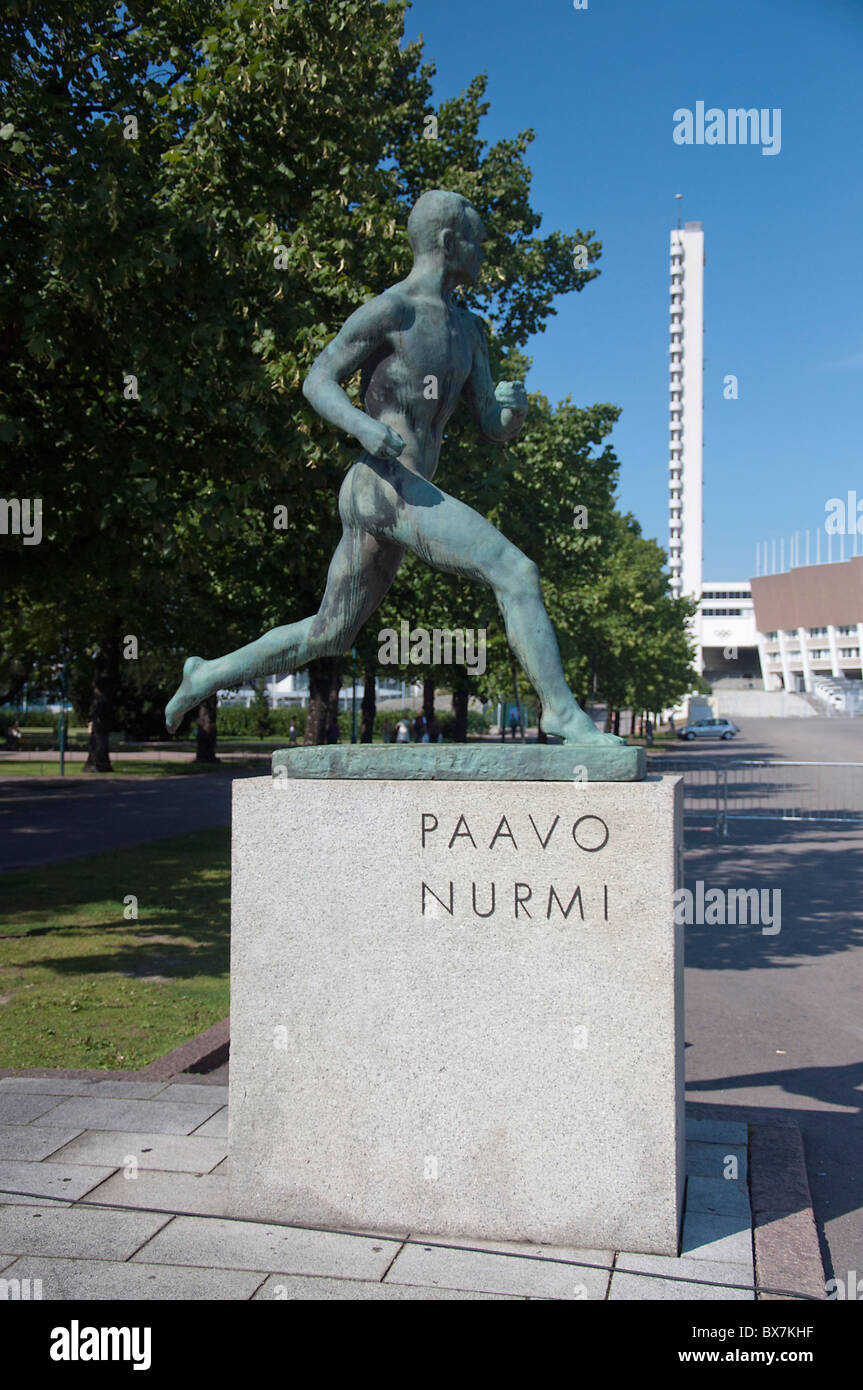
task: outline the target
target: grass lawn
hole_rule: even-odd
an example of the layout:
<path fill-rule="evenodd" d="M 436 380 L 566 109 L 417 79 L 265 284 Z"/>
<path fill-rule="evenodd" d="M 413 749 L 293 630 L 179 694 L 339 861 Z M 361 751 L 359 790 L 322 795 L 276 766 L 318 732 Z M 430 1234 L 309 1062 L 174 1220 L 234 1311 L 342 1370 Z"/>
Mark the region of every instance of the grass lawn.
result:
<path fill-rule="evenodd" d="M 654 732 L 654 746 L 661 746 L 665 747 L 678 746 L 680 741 L 677 738 L 677 736 L 669 731 Z M 628 735 L 627 740 L 630 745 L 646 746 L 646 740 L 645 736 Z"/>
<path fill-rule="evenodd" d="M 124 776 L 177 776 L 218 774 L 227 772 L 234 777 L 238 768 L 254 767 L 260 770 L 265 764 L 262 759 L 234 760 L 227 763 L 213 764 L 198 764 L 191 761 L 146 760 L 125 762 L 111 753 L 112 774 L 83 773 L 84 762 L 65 760 L 64 776 L 85 776 L 94 780 L 116 774 Z M 52 755 L 47 754 L 40 760 L 0 760 L 0 776 L 59 776 L 59 761 L 56 753 Z"/>
<path fill-rule="evenodd" d="M 59 864 L 3 873 L 0 883 L 0 1067 L 140 1068 L 229 1014 L 230 828 L 222 827 Z M 125 920 L 124 898 L 137 896 L 138 919 Z"/>

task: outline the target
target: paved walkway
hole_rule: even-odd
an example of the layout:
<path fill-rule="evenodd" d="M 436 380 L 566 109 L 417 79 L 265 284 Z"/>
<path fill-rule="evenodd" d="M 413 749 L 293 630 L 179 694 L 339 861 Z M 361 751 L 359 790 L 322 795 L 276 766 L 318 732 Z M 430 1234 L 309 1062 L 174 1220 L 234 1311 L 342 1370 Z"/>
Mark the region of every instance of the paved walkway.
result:
<path fill-rule="evenodd" d="M 827 1273 L 847 1281 L 850 1271 L 863 1268 L 863 1126 L 860 993 L 863 980 L 863 824 L 739 819 L 731 816 L 726 840 L 687 826 L 685 865 L 687 888 L 755 889 L 781 898 L 781 931 L 767 936 L 757 927 L 694 924 L 685 928 L 687 1102 L 733 1109 L 735 1115 L 795 1122 L 803 1135 L 811 1190 Z M 856 719 L 740 719 L 742 734 L 727 744 L 708 739 L 667 751 L 682 759 L 710 759 L 720 764 L 750 758 L 862 762 L 863 721 Z M 824 792 L 832 778 L 837 798 L 857 781 L 856 798 L 845 796 L 844 807 L 860 807 L 863 768 L 793 769 L 797 781 Z M 741 785 L 729 786 L 729 811 L 750 809 Z M 822 796 L 822 807 L 844 803 Z M 772 797 L 773 806 L 785 805 L 778 794 Z"/>
<path fill-rule="evenodd" d="M 5 1077 L 0 1088 L 0 1280 L 16 1280 L 40 1280 L 43 1299 L 336 1299 L 754 1300 L 753 1230 L 747 1184 L 746 1125 L 706 1120 L 688 1120 L 687 1197 L 681 1258 L 494 1242 L 334 1232 L 229 1218 L 227 1169 L 227 1086 L 183 1079 L 165 1082 Z M 722 1179 L 730 1155 L 738 1161 L 738 1180 Z"/>
<path fill-rule="evenodd" d="M 686 884 L 694 892 L 699 879 L 710 889 L 751 888 L 781 894 L 781 931 L 766 936 L 759 927 L 693 925 L 685 928 L 686 980 L 687 1101 L 797 1123 L 804 1138 L 810 1187 L 828 1273 L 847 1280 L 849 1271 L 863 1268 L 863 1141 L 861 987 L 863 980 L 863 827 L 749 825 L 731 828 L 727 841 L 690 835 L 685 858 Z"/>
<path fill-rule="evenodd" d="M 162 779 L 112 776 L 104 780 L 19 778 L 0 780 L 0 871 L 18 868 L 31 868 L 145 843 L 230 823 L 231 784 L 238 771 L 232 769 L 229 775 L 214 774 Z"/>

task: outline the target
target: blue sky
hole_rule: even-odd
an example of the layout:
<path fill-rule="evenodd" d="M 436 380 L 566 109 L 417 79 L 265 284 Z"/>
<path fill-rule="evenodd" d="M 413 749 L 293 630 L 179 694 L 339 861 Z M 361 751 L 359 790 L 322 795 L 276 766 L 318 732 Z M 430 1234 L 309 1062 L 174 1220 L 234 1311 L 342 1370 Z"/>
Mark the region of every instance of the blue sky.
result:
<path fill-rule="evenodd" d="M 527 347 L 535 362 L 527 383 L 556 401 L 569 393 L 579 405 L 612 400 L 624 411 L 612 438 L 621 462 L 620 504 L 636 513 L 646 533 L 667 544 L 668 304 L 668 236 L 676 218 L 675 193 L 683 193 L 683 220 L 701 220 L 705 234 L 704 576 L 708 579 L 744 579 L 755 573 L 755 542 L 824 524 L 826 499 L 863 489 L 863 157 L 863 0 L 588 0 L 588 10 L 574 10 L 572 0 L 414 0 L 405 20 L 407 37 L 424 36 L 426 57 L 436 63 L 435 100 L 456 94 L 479 71 L 487 70 L 490 110 L 482 131 L 489 143 L 529 126 L 537 133 L 527 159 L 533 171 L 532 202 L 544 218 L 540 231 L 594 229 L 603 244 L 602 275 L 581 292 L 556 300 L 557 315 Z M 738 107 L 781 108 L 781 151 L 770 157 L 757 146 L 677 145 L 672 138 L 674 110 L 700 101 L 723 110 Z M 739 400 L 723 399 L 723 378 L 731 372 L 739 378 Z"/>

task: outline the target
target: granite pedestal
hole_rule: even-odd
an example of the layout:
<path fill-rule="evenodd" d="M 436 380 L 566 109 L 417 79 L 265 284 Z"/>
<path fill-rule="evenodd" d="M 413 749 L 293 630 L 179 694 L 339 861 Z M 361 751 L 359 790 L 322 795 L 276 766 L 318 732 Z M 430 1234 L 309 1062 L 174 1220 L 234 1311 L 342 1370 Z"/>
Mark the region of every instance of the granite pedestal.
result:
<path fill-rule="evenodd" d="M 238 1215 L 330 1228 L 542 1243 L 669 1255 L 677 1253 L 683 1182 L 682 929 L 673 924 L 673 892 L 680 880 L 681 779 L 652 777 L 636 782 L 309 779 L 278 776 L 234 782 L 231 990 L 230 1156 L 233 1211 Z"/>

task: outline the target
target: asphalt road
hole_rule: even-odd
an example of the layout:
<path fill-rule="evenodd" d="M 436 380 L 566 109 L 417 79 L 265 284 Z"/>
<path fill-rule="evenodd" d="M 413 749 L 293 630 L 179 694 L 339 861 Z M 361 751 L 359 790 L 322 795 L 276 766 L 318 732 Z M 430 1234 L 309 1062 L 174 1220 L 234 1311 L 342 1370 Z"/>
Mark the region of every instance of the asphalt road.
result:
<path fill-rule="evenodd" d="M 741 732 L 731 740 L 697 739 L 691 742 L 678 739 L 668 746 L 668 752 L 675 756 L 688 754 L 728 760 L 767 757 L 776 757 L 792 760 L 863 761 L 863 719 L 839 718 L 772 718 L 748 719 L 738 716 L 734 720 Z"/>
<path fill-rule="evenodd" d="M 652 759 L 673 760 L 675 770 L 689 769 L 685 785 L 686 813 L 717 811 L 717 779 L 730 817 L 762 818 L 765 811 L 771 819 L 779 808 L 790 818 L 817 815 L 863 819 L 863 720 L 748 720 L 740 734 L 730 741 L 709 738 L 677 742 L 655 750 Z M 770 767 L 759 765 L 771 759 Z"/>
<path fill-rule="evenodd" d="M 765 934 L 759 926 L 686 926 L 686 1067 L 688 1100 L 723 1106 L 773 1109 L 801 1124 L 811 1189 L 828 1275 L 847 1279 L 849 1270 L 863 1269 L 863 903 L 863 825 L 730 819 L 728 839 L 718 843 L 710 833 L 688 832 L 685 862 L 686 887 L 751 888 L 781 891 L 781 931 Z M 696 756 L 725 759 L 772 757 L 800 760 L 863 761 L 863 720 L 749 720 L 731 745 L 699 745 Z"/>

